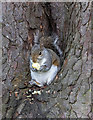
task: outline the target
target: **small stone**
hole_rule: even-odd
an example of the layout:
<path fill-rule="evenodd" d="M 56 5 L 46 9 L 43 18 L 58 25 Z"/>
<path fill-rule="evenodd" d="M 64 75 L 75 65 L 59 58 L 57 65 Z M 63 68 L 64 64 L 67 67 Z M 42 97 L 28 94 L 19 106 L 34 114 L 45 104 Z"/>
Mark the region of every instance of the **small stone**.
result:
<path fill-rule="evenodd" d="M 31 93 L 34 94 L 32 95 L 37 94 L 41 95 L 41 91 L 35 91 Z"/>
<path fill-rule="evenodd" d="M 46 93 L 50 93 L 50 90 L 49 90 L 47 91 L 46 92 Z"/>
<path fill-rule="evenodd" d="M 35 98 L 30 99 L 33 101 L 34 99 Z"/>
<path fill-rule="evenodd" d="M 28 94 L 28 91 L 26 91 L 26 94 Z"/>
<path fill-rule="evenodd" d="M 29 98 L 33 96 L 32 95 L 28 95 L 25 97 Z"/>
<path fill-rule="evenodd" d="M 29 93 L 30 92 L 33 90 L 29 89 Z"/>

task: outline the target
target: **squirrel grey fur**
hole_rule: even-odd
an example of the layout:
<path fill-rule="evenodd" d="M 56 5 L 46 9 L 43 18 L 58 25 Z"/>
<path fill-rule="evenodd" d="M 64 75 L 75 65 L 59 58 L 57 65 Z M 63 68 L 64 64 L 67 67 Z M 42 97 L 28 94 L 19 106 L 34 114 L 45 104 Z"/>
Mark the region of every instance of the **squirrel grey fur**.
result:
<path fill-rule="evenodd" d="M 34 32 L 34 45 L 32 46 L 30 60 L 30 66 L 31 78 L 32 78 L 30 82 L 28 82 L 32 85 L 34 84 L 40 87 L 45 85 L 45 84 L 49 85 L 52 82 L 59 71 L 61 67 L 61 61 L 60 56 L 61 58 L 62 57 L 62 53 L 63 54 L 59 46 L 57 45 L 58 37 L 56 34 L 54 34 L 51 36 L 46 37 L 42 37 L 41 38 L 40 33 L 38 29 L 35 34 Z M 56 49 L 59 52 L 60 58 L 51 48 L 51 46 Z M 34 65 L 37 64 L 39 65 L 39 69 L 36 68 L 38 67 L 33 67 L 33 65 Z"/>

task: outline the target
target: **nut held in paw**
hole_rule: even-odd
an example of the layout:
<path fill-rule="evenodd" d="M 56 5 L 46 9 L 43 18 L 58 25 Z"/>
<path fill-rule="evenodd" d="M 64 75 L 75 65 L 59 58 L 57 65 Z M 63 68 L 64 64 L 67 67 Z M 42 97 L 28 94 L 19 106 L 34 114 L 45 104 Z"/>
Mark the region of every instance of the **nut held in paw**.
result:
<path fill-rule="evenodd" d="M 40 69 L 40 67 L 39 63 L 34 63 L 33 62 L 32 67 L 38 70 Z"/>

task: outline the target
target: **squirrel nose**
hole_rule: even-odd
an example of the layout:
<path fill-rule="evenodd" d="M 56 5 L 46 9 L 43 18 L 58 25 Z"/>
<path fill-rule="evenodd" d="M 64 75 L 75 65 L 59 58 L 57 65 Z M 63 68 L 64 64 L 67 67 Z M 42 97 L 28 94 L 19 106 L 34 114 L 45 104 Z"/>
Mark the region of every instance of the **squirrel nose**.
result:
<path fill-rule="evenodd" d="M 33 62 L 36 63 L 36 59 L 34 57 Z"/>

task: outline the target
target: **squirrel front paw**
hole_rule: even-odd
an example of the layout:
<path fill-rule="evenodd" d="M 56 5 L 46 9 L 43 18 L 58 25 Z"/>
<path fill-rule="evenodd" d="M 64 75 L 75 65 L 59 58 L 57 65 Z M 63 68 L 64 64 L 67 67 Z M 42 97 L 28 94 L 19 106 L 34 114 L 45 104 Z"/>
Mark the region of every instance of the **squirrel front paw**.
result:
<path fill-rule="evenodd" d="M 32 67 L 31 69 L 33 72 L 37 72 L 37 69 L 36 69 Z"/>
<path fill-rule="evenodd" d="M 49 70 L 50 68 L 46 65 L 42 65 L 39 70 L 41 72 L 45 72 Z"/>

